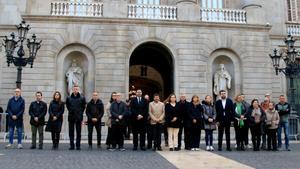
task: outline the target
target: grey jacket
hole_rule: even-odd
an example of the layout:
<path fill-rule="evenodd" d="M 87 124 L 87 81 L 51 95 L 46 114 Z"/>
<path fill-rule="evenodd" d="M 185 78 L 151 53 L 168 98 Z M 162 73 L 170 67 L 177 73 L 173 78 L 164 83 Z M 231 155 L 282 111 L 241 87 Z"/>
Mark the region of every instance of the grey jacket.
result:
<path fill-rule="evenodd" d="M 203 117 L 204 115 L 204 129 L 209 130 L 215 130 L 216 128 L 216 113 L 214 109 L 213 105 L 210 105 L 204 101 L 202 101 L 202 105 L 204 110 Z M 211 118 L 213 119 L 213 122 L 209 122 L 208 119 Z"/>

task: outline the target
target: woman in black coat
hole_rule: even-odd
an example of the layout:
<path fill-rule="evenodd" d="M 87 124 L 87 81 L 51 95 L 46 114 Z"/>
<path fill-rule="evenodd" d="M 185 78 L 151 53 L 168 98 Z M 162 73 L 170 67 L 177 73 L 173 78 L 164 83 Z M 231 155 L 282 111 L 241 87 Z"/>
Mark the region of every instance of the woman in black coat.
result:
<path fill-rule="evenodd" d="M 170 150 L 171 151 L 176 150 L 174 151 L 179 151 L 178 144 L 178 137 L 179 129 L 181 124 L 181 120 L 180 117 L 181 117 L 179 109 L 179 105 L 180 104 L 176 103 L 176 96 L 175 94 L 171 94 L 168 99 L 168 102 L 165 106 L 165 120 L 167 128 L 168 134 L 168 139 Z"/>
<path fill-rule="evenodd" d="M 62 126 L 63 120 L 64 107 L 64 103 L 61 100 L 61 93 L 57 91 L 56 91 L 53 96 L 53 100 L 50 102 L 49 109 L 49 119 L 46 127 L 46 131 L 51 132 L 51 134 L 53 145 L 53 149 L 58 149 L 58 146 L 60 138 L 60 134 Z"/>
<path fill-rule="evenodd" d="M 201 127 L 203 124 L 203 107 L 201 106 L 199 97 L 196 95 L 195 94 L 192 98 L 191 102 L 189 105 L 188 111 L 190 127 L 191 131 L 190 130 L 191 136 L 190 134 L 191 138 L 190 140 L 191 142 L 191 150 L 194 151 L 199 151 L 200 145 Z"/>
<path fill-rule="evenodd" d="M 266 117 L 266 115 L 262 108 L 259 106 L 259 102 L 257 99 L 253 99 L 251 103 L 251 105 L 248 112 L 247 111 L 246 117 L 248 121 L 248 123 L 250 127 L 252 137 L 253 149 L 255 151 L 259 151 L 260 149 L 261 136 L 262 132 L 262 128 L 264 124 Z"/>

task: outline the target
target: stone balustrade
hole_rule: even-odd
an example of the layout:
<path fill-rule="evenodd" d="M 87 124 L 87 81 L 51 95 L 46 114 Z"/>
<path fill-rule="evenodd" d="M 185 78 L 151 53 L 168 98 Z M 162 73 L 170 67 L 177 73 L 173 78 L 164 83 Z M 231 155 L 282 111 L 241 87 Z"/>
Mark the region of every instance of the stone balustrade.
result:
<path fill-rule="evenodd" d="M 102 17 L 103 15 L 103 4 L 101 3 L 94 3 L 76 2 L 70 2 L 58 1 L 54 1 L 56 2 L 51 2 L 51 15 L 60 16 L 79 16 L 98 17 Z"/>
<path fill-rule="evenodd" d="M 150 19 L 169 20 L 176 20 L 177 18 L 177 7 L 175 6 L 170 6 L 156 5 L 152 5 L 134 4 L 129 4 L 128 7 L 128 18 L 143 19 Z"/>
<path fill-rule="evenodd" d="M 300 23 L 287 23 L 286 26 L 287 34 L 291 34 L 293 36 L 300 36 Z"/>
<path fill-rule="evenodd" d="M 236 23 L 243 24 L 247 22 L 246 16 L 246 12 L 245 10 L 227 9 L 220 9 L 206 8 L 202 8 L 201 10 L 200 8 L 201 16 L 201 21 L 208 22 L 212 22 L 231 23 Z"/>

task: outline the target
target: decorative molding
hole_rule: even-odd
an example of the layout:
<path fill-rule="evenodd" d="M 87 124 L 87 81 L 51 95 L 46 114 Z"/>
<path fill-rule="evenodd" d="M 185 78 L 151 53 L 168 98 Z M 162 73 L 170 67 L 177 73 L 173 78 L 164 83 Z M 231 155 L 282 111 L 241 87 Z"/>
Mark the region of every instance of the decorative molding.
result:
<path fill-rule="evenodd" d="M 178 21 L 162 21 L 143 19 L 136 19 L 138 20 L 123 18 L 105 18 L 85 17 L 63 16 L 56 16 L 34 15 L 23 15 L 23 17 L 28 23 L 32 22 L 47 23 L 51 22 L 56 23 L 82 23 L 87 24 L 85 23 L 96 24 L 103 23 L 130 24 L 134 24 L 147 25 L 158 26 L 177 27 L 175 26 L 182 27 L 201 27 L 218 28 L 216 27 L 225 28 L 230 28 L 247 29 L 247 30 L 251 29 L 259 31 L 264 31 L 269 32 L 271 28 L 272 27 L 264 25 L 258 24 L 250 24 L 228 23 L 206 22 Z M 0 24 L 0 28 L 1 30 L 1 26 Z"/>

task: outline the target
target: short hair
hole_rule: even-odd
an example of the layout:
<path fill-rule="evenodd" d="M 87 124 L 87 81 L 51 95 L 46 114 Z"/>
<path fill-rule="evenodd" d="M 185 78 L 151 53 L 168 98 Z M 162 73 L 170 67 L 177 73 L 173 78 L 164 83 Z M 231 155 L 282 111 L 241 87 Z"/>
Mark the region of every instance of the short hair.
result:
<path fill-rule="evenodd" d="M 160 95 L 157 93 L 156 92 L 153 96 L 153 98 L 157 96 L 159 97 Z"/>
<path fill-rule="evenodd" d="M 42 92 L 41 91 L 37 91 L 36 94 L 36 95 L 39 94 L 42 96 Z"/>
<path fill-rule="evenodd" d="M 76 84 L 73 86 L 73 88 L 78 87 L 80 86 Z"/>
<path fill-rule="evenodd" d="M 283 95 L 278 96 L 281 97 L 285 97 L 285 95 L 281 94 Z"/>
<path fill-rule="evenodd" d="M 207 96 L 206 94 L 205 99 L 208 97 L 211 97 L 212 99 L 212 96 L 208 95 Z"/>
<path fill-rule="evenodd" d="M 227 93 L 226 92 L 225 90 L 220 90 L 219 93 L 220 94 L 223 92 Z"/>
<path fill-rule="evenodd" d="M 240 96 L 242 95 L 240 94 L 238 94 L 234 97 L 234 101 L 237 102 L 239 97 Z"/>

